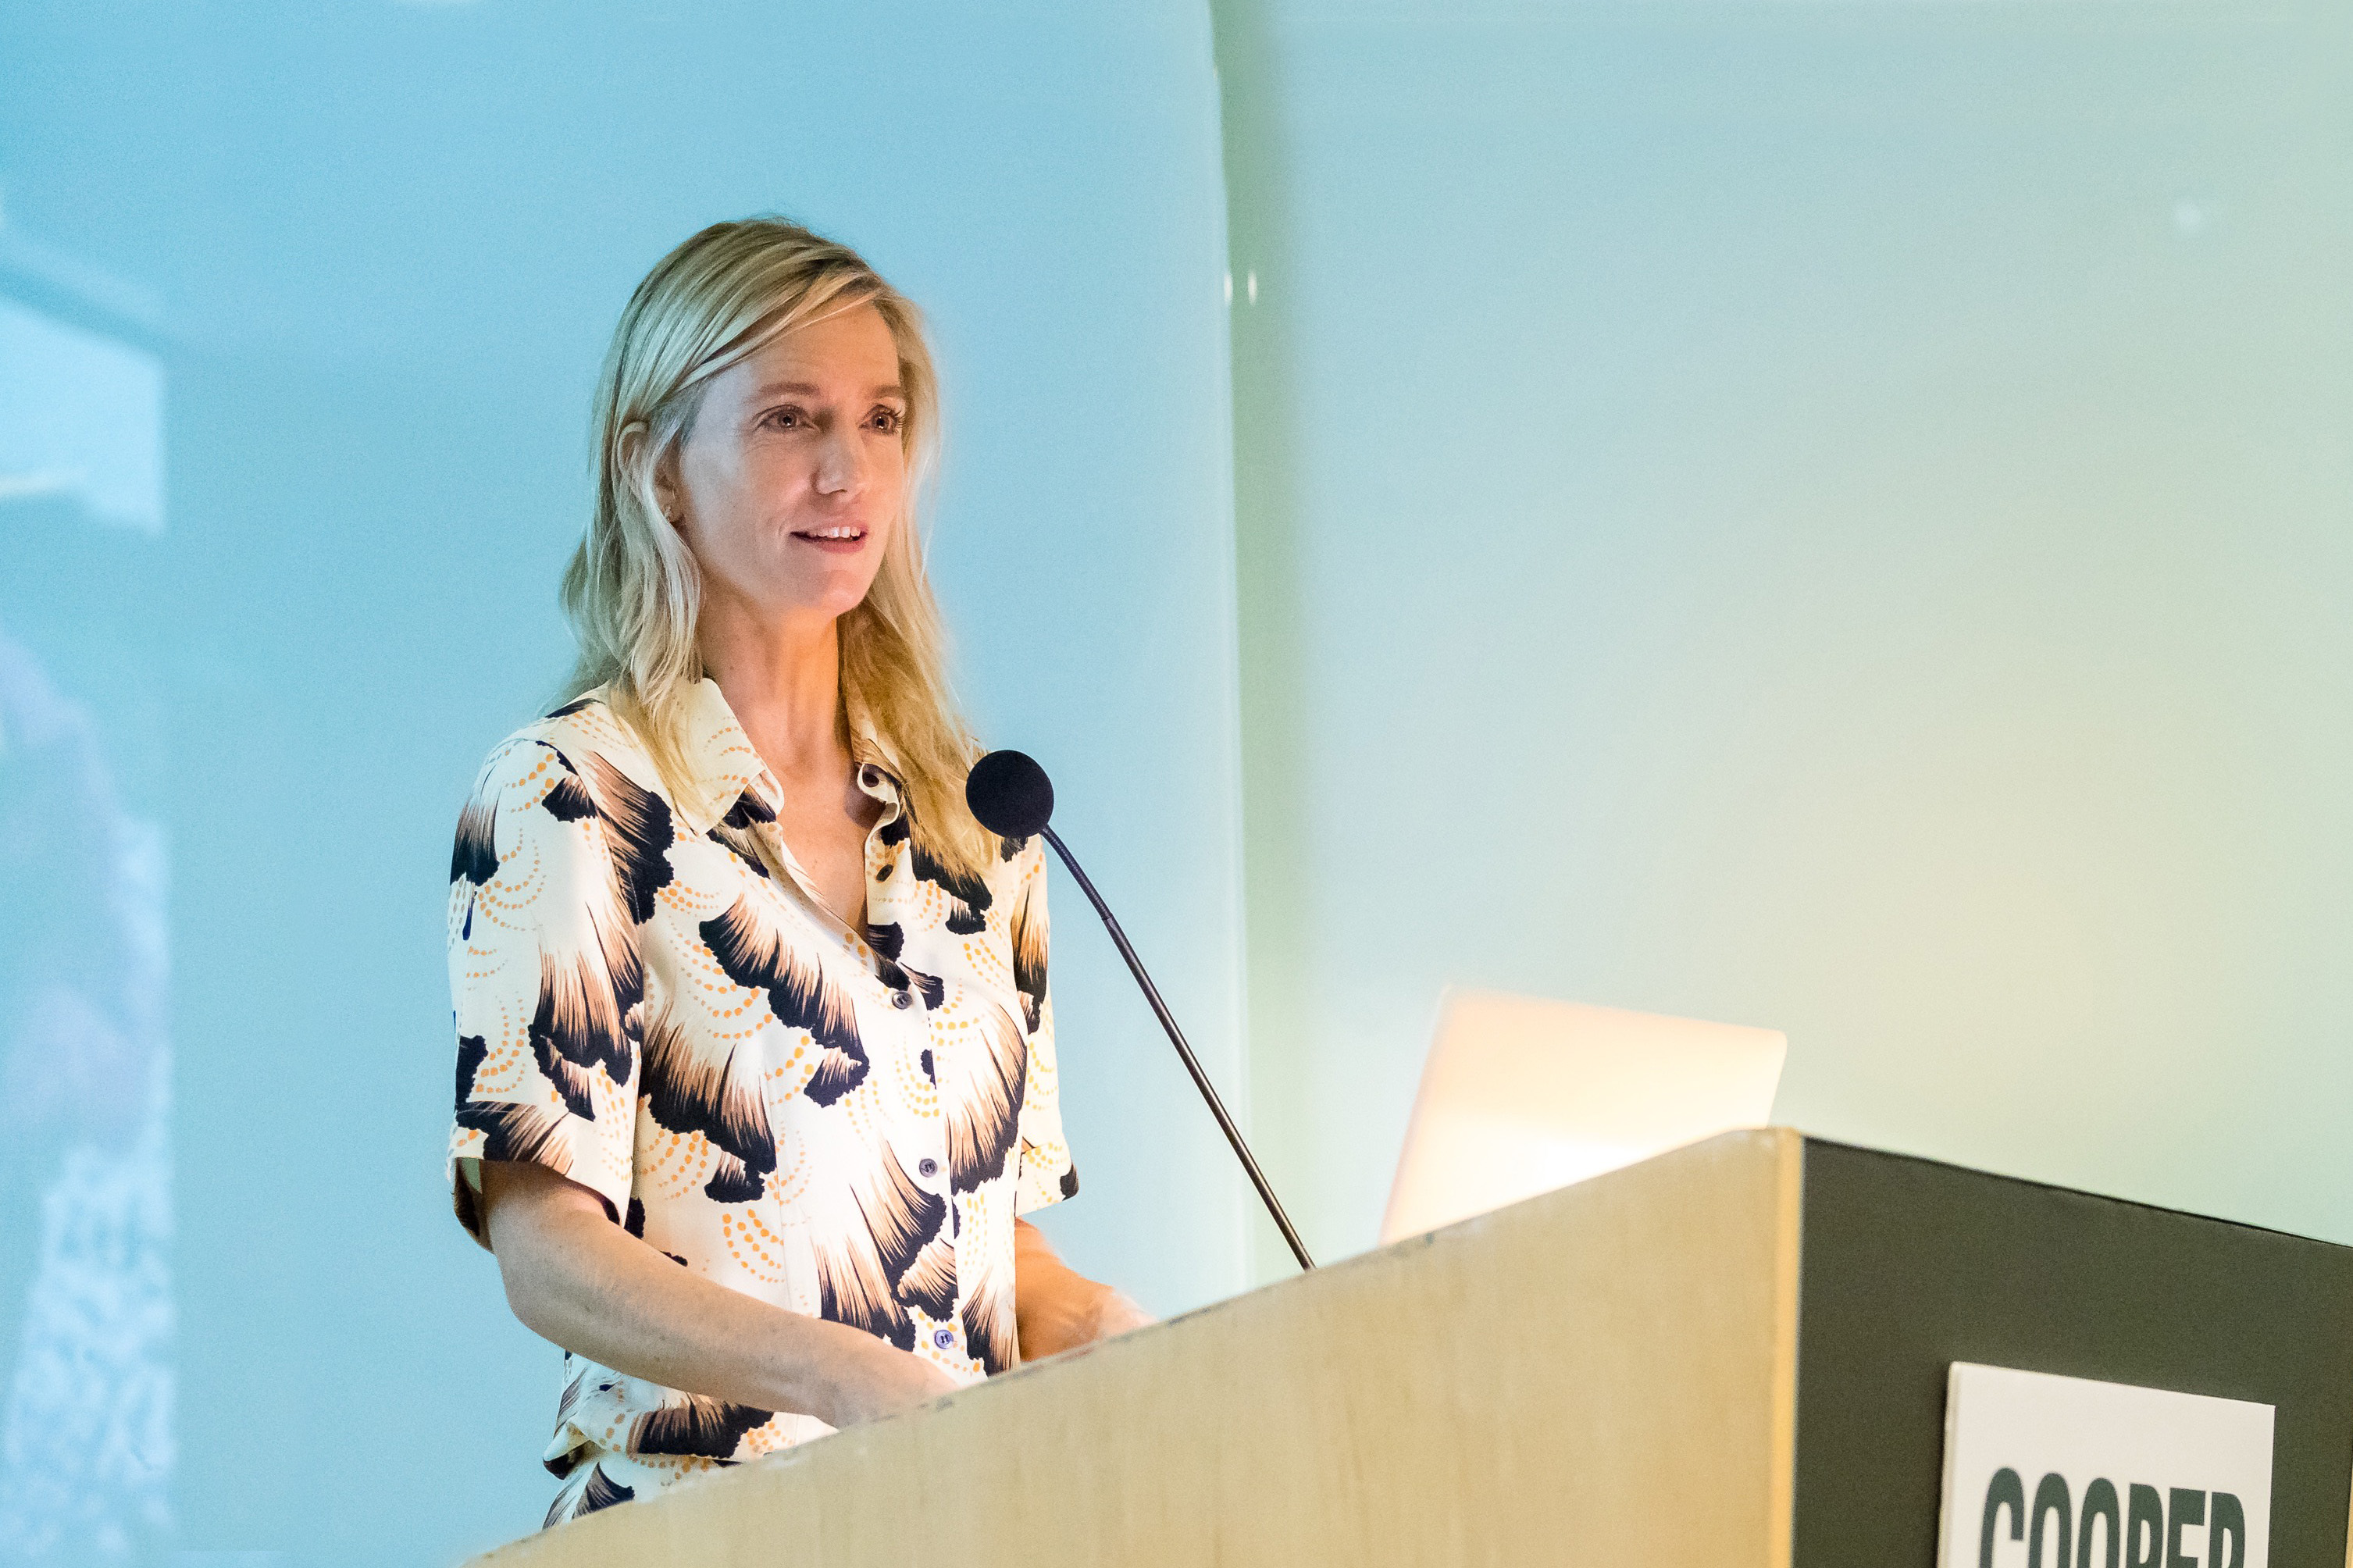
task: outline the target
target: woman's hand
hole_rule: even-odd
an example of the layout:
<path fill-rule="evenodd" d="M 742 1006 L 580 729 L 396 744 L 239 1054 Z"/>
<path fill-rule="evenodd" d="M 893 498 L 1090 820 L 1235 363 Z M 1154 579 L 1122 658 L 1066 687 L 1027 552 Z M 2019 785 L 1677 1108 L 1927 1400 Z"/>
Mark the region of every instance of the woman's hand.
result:
<path fill-rule="evenodd" d="M 1015 1233 L 1017 1324 L 1023 1361 L 1039 1360 L 1152 1323 L 1155 1320 L 1127 1295 L 1107 1285 L 1083 1278 L 1062 1263 L 1040 1232 L 1025 1221 L 1018 1221 Z"/>
<path fill-rule="evenodd" d="M 1024 1362 L 1039 1360 L 1153 1323 L 1155 1320 L 1124 1292 L 1064 1269 L 1067 1283 L 1023 1296 L 1018 1322 Z"/>

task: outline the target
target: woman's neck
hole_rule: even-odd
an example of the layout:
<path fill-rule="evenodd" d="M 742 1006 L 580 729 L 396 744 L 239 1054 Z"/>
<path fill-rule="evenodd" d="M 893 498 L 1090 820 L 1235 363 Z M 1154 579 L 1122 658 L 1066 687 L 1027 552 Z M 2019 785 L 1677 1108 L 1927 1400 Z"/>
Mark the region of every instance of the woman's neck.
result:
<path fill-rule="evenodd" d="M 703 616 L 698 637 L 706 671 L 718 685 L 751 743 L 782 783 L 816 780 L 842 773 L 849 758 L 841 738 L 839 706 L 839 646 L 836 621 L 829 619 L 765 624 L 724 611 Z"/>

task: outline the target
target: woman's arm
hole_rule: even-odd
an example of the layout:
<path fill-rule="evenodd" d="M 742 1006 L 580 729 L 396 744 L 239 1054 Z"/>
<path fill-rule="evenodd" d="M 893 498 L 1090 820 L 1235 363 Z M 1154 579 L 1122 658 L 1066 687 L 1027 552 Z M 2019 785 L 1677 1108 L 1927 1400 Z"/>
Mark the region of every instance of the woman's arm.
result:
<path fill-rule="evenodd" d="M 777 1308 L 691 1273 L 612 1222 L 599 1196 L 537 1163 L 485 1160 L 480 1166 L 485 1234 L 497 1258 L 511 1308 L 526 1327 L 560 1346 L 626 1374 L 760 1409 L 797 1412 L 841 1428 L 909 1409 L 958 1386 L 942 1369 L 860 1330 Z"/>
<path fill-rule="evenodd" d="M 1155 1320 L 1124 1292 L 1081 1276 L 1065 1265 L 1040 1231 L 1025 1220 L 1015 1221 L 1017 1330 L 1023 1361 L 1033 1361 L 1152 1323 Z"/>

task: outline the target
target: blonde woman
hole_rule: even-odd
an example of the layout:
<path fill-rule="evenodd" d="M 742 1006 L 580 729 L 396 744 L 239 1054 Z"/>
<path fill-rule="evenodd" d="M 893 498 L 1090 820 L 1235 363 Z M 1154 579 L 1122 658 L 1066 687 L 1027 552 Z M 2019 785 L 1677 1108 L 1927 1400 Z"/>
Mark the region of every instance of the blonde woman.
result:
<path fill-rule="evenodd" d="M 937 389 L 916 310 L 851 251 L 780 220 L 709 227 L 660 261 L 628 301 L 604 366 L 595 414 L 596 510 L 563 587 L 582 649 L 572 700 L 494 750 L 459 822 L 448 929 L 459 1062 L 449 1173 L 459 1218 L 494 1254 L 517 1317 L 565 1351 L 565 1380 L 546 1463 L 563 1479 L 550 1523 L 918 1404 L 966 1383 L 1145 1321 L 1127 1298 L 1067 1269 L 1022 1215 L 1077 1190 L 1059 1118 L 1040 847 L 987 836 L 961 801 L 975 743 L 950 700 L 912 505 L 937 435 Z"/>

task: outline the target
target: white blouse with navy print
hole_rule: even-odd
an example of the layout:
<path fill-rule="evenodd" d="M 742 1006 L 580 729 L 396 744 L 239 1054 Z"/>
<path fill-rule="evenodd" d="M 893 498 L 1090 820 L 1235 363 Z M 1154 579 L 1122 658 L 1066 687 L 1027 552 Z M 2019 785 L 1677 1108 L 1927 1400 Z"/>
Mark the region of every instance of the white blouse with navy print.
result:
<path fill-rule="evenodd" d="M 826 916 L 774 824 L 781 795 L 714 683 L 703 680 L 683 702 L 680 735 L 697 798 L 673 799 L 647 752 L 594 693 L 520 731 L 493 752 L 459 821 L 448 919 L 458 1068 L 448 1173 L 458 1216 L 480 1240 L 478 1160 L 536 1161 L 599 1194 L 616 1222 L 693 1272 L 781 1307 L 864 1329 L 970 1383 L 1016 1365 L 1013 1219 L 1077 1190 L 1060 1121 L 1047 960 L 1046 887 L 1038 842 L 1008 842 L 985 880 L 961 879 L 916 847 L 897 782 L 879 762 L 861 761 L 858 784 L 882 809 L 866 844 L 866 930 L 852 934 Z M 691 1473 L 776 1450 L 830 1430 L 818 1419 L 688 1394 L 568 1355 L 548 1468 L 564 1479 L 550 1523 L 626 1500 Z"/>

